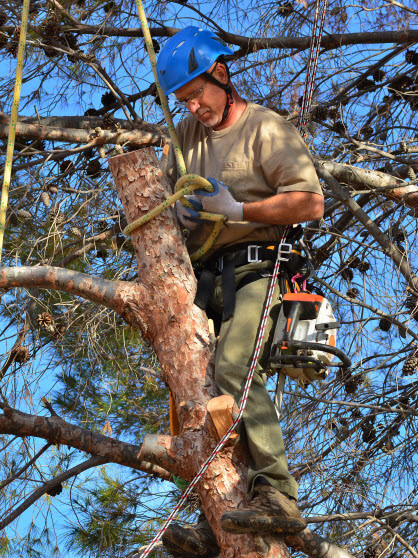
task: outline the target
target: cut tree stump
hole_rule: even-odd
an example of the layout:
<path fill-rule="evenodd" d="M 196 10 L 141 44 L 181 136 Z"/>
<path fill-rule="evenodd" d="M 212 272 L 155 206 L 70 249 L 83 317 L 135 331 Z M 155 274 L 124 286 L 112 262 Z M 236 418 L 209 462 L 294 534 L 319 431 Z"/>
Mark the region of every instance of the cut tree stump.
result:
<path fill-rule="evenodd" d="M 220 440 L 232 425 L 233 423 L 233 412 L 238 413 L 238 408 L 233 397 L 230 395 L 222 395 L 212 399 L 207 403 L 207 409 L 211 417 Z M 238 434 L 237 432 L 232 432 L 230 436 L 230 440 L 233 440 L 237 438 Z"/>

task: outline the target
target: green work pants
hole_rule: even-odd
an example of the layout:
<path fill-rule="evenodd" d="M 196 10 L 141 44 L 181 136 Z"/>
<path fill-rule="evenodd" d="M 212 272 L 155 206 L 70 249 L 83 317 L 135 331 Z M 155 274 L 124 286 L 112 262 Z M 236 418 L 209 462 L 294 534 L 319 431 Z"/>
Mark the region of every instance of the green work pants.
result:
<path fill-rule="evenodd" d="M 266 376 L 263 371 L 270 353 L 271 338 L 273 334 L 273 319 L 269 317 L 267 323 L 259 361 L 256 367 L 242 421 L 251 458 L 248 476 L 248 491 L 252 491 L 255 479 L 259 476 L 265 477 L 271 485 L 297 499 L 298 485 L 289 472 L 281 430 L 276 410 L 271 398 L 266 388 Z M 222 323 L 216 352 L 215 375 L 216 382 L 222 394 L 231 394 L 239 406 L 245 382 L 251 363 L 268 288 L 271 277 L 263 277 L 244 286 L 237 291 L 235 312 L 232 318 Z M 236 270 L 236 284 L 250 271 L 271 266 L 266 261 L 261 264 L 249 264 Z M 210 306 L 218 312 L 222 310 L 222 291 L 218 277 Z M 278 286 L 276 288 L 273 299 L 276 312 L 280 303 Z"/>

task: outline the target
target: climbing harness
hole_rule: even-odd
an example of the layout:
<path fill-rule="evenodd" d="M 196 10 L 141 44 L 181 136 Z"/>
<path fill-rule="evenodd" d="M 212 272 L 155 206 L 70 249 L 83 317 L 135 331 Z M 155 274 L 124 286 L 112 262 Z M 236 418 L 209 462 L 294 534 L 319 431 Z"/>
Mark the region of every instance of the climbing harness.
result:
<path fill-rule="evenodd" d="M 14 147 L 17 124 L 18 110 L 21 92 L 24 57 L 26 38 L 28 19 L 30 0 L 23 0 L 22 20 L 21 21 L 17 60 L 16 75 L 13 98 L 7 147 L 2 190 L 0 205 L 0 263 L 2 253 L 6 215 L 8 203 Z"/>

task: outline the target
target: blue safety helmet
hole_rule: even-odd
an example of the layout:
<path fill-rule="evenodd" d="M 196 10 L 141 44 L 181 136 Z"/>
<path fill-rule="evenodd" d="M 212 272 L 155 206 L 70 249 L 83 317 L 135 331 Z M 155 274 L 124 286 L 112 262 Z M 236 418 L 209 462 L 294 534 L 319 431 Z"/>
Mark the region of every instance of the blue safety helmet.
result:
<path fill-rule="evenodd" d="M 223 40 L 216 36 L 212 31 L 200 29 L 198 27 L 188 26 L 169 39 L 162 49 L 158 58 L 157 65 L 157 73 L 159 82 L 166 95 L 175 91 L 196 77 L 206 72 L 218 58 L 224 55 L 231 55 L 233 52 L 226 44 Z"/>

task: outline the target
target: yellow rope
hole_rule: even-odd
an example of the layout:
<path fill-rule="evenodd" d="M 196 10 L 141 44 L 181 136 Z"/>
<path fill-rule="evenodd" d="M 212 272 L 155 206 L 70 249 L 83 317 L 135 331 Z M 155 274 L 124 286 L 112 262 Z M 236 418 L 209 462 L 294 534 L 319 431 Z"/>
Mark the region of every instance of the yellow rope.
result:
<path fill-rule="evenodd" d="M 2 192 L 0 204 L 0 263 L 2 253 L 6 215 L 8 203 L 14 148 L 19 104 L 21 91 L 24 57 L 29 8 L 30 0 L 24 0 L 23 4 L 22 19 L 20 29 L 16 74 L 10 123 L 7 146 L 5 167 L 4 172 Z"/>
<path fill-rule="evenodd" d="M 212 192 L 214 188 L 207 180 L 197 175 L 187 174 L 186 166 L 169 108 L 167 98 L 159 83 L 157 72 L 157 61 L 153 44 L 145 12 L 143 7 L 142 0 L 136 0 L 136 3 L 144 37 L 145 44 L 148 52 L 156 85 L 164 115 L 172 142 L 180 177 L 175 186 L 175 194 L 145 215 L 136 220 L 125 228 L 123 232 L 127 235 L 137 228 L 141 226 L 179 200 L 186 206 L 193 209 L 193 206 L 183 197 L 197 189 L 205 189 Z M 226 219 L 224 215 L 201 212 L 199 214 L 202 219 L 216 221 L 210 235 L 201 248 L 191 255 L 191 260 L 195 261 L 208 251 L 215 241 Z"/>

